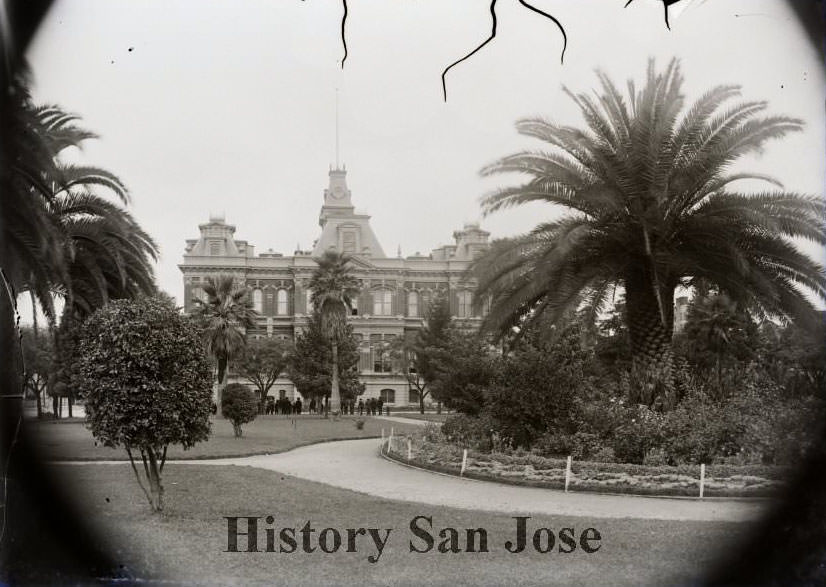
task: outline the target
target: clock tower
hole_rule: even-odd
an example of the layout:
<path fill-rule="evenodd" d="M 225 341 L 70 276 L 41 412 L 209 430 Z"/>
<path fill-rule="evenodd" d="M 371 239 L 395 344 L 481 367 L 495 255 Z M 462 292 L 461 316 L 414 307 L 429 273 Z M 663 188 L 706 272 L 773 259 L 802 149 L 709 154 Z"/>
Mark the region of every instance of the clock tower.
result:
<path fill-rule="evenodd" d="M 324 191 L 324 199 L 319 219 L 319 224 L 323 227 L 329 217 L 334 216 L 339 217 L 352 215 L 355 211 L 351 201 L 351 193 L 347 186 L 346 177 L 346 167 L 341 168 L 329 169 L 329 182 L 328 186 Z"/>
<path fill-rule="evenodd" d="M 319 216 L 319 224 L 322 228 L 322 233 L 314 245 L 313 256 L 318 256 L 327 250 L 333 249 L 353 256 L 385 258 L 384 252 L 369 224 L 370 216 L 356 212 L 351 200 L 351 193 L 347 186 L 346 177 L 346 167 L 336 167 L 329 170 L 329 185 L 324 191 L 324 200 Z"/>

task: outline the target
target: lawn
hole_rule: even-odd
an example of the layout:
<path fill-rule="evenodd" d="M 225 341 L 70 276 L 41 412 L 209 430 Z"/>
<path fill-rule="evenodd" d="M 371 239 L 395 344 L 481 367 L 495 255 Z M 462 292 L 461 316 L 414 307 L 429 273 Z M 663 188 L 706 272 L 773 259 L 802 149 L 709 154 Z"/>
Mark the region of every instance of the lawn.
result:
<path fill-rule="evenodd" d="M 446 508 L 386 500 L 249 467 L 171 464 L 164 470 L 167 509 L 161 514 L 152 514 L 126 465 L 54 465 L 60 482 L 78 499 L 80 510 L 98 528 L 100 544 L 109 546 L 120 564 L 142 579 L 216 584 L 363 585 L 486 585 L 519 583 L 523 585 L 570 584 L 695 584 L 704 569 L 751 528 L 746 524 L 685 522 L 534 516 L 529 526 L 551 528 L 574 527 L 577 533 L 592 526 L 602 534 L 601 548 L 591 555 L 578 548 L 573 554 L 525 552 L 511 555 L 502 547 L 513 532 L 514 522 L 509 515 Z M 366 558 L 376 552 L 372 542 L 365 538 L 357 552 L 313 553 L 297 553 L 224 552 L 227 548 L 227 516 L 275 516 L 270 527 L 261 521 L 259 544 L 264 545 L 264 528 L 269 527 L 281 528 L 300 528 L 309 520 L 318 533 L 325 528 L 366 528 L 393 529 L 379 561 L 372 565 Z M 489 553 L 410 553 L 410 520 L 418 515 L 433 516 L 434 527 L 485 528 L 489 536 Z M 246 538 L 241 537 L 238 545 L 243 550 Z"/>
<path fill-rule="evenodd" d="M 438 414 L 426 412 L 425 414 L 421 414 L 418 412 L 398 412 L 391 412 L 391 416 L 416 420 L 423 420 L 433 422 L 442 423 L 453 414 L 445 413 Z"/>
<path fill-rule="evenodd" d="M 287 416 L 259 416 L 254 422 L 244 425 L 242 438 L 234 438 L 231 424 L 223 418 L 215 418 L 212 422 L 212 434 L 209 441 L 197 444 L 186 452 L 179 446 L 169 447 L 168 459 L 196 459 L 218 457 L 240 456 L 281 452 L 303 445 L 337 439 L 365 438 L 381 436 L 382 427 L 388 435 L 391 427 L 398 433 L 414 432 L 420 426 L 400 424 L 366 416 L 363 430 L 356 429 L 355 422 L 359 417 L 347 416 L 336 420 L 323 418 L 313 415 L 302 415 L 294 418 Z M 96 444 L 95 440 L 82 421 L 27 420 L 25 426 L 43 460 L 123 460 L 127 458 L 124 449 L 113 449 Z"/>

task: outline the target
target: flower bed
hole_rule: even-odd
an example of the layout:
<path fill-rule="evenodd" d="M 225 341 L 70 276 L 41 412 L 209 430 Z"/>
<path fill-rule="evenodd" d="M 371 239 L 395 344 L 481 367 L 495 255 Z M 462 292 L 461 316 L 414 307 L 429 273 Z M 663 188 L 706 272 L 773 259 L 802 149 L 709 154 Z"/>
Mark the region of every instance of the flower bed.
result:
<path fill-rule="evenodd" d="M 573 461 L 569 490 L 673 496 L 699 496 L 700 478 L 700 465 L 656 466 L 580 461 Z M 563 490 L 565 483 L 566 459 L 549 458 L 531 454 L 518 455 L 497 453 L 483 453 L 468 449 L 468 457 L 464 477 Z M 735 466 L 731 465 L 707 465 L 703 495 L 711 497 L 762 497 L 775 495 L 784 487 L 784 480 L 789 474 L 789 468 L 758 465 Z M 412 448 L 412 458 L 408 461 L 406 443 L 394 442 L 392 449 L 384 452 L 392 459 L 439 472 L 460 474 L 463 450 L 455 445 L 416 438 Z"/>

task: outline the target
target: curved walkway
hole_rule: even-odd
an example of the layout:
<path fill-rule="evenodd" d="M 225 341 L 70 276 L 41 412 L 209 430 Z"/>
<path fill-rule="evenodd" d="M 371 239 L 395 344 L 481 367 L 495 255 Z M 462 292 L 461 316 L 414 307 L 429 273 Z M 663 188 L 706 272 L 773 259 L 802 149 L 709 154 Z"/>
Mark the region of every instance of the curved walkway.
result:
<path fill-rule="evenodd" d="M 635 518 L 673 520 L 721 521 L 746 521 L 760 518 L 770 504 L 767 500 L 740 500 L 712 499 L 702 500 L 577 493 L 537 488 L 514 486 L 447 476 L 403 466 L 380 457 L 378 451 L 380 443 L 375 438 L 322 443 L 298 448 L 284 453 L 236 458 L 186 461 L 167 461 L 167 466 L 182 464 L 248 466 L 275 471 L 297 477 L 383 498 L 458 508 L 508 513 L 525 513 L 606 518 Z"/>

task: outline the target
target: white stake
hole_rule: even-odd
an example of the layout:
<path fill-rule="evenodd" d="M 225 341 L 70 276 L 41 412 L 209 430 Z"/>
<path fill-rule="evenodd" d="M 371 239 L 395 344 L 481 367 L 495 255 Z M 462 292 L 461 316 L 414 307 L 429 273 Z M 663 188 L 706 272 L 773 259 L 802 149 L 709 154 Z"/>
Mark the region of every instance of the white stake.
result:
<path fill-rule="evenodd" d="M 392 445 L 393 441 L 393 437 L 394 429 L 391 427 L 388 443 L 388 450 L 392 452 L 393 447 Z"/>
<path fill-rule="evenodd" d="M 460 476 L 463 476 L 466 469 L 467 461 L 467 449 L 464 449 L 463 454 Z"/>
<path fill-rule="evenodd" d="M 704 497 L 705 471 L 705 464 L 701 464 L 700 477 L 700 488 L 699 497 L 702 498 Z"/>
<path fill-rule="evenodd" d="M 381 433 L 381 447 L 384 448 L 385 442 L 385 430 L 382 426 Z"/>
<path fill-rule="evenodd" d="M 565 478 L 565 492 L 568 492 L 571 474 L 572 456 L 568 456 L 567 458 Z"/>
<path fill-rule="evenodd" d="M 412 441 L 410 437 L 408 437 L 407 442 L 407 447 L 408 451 L 407 455 L 407 459 L 409 462 L 412 458 Z"/>

